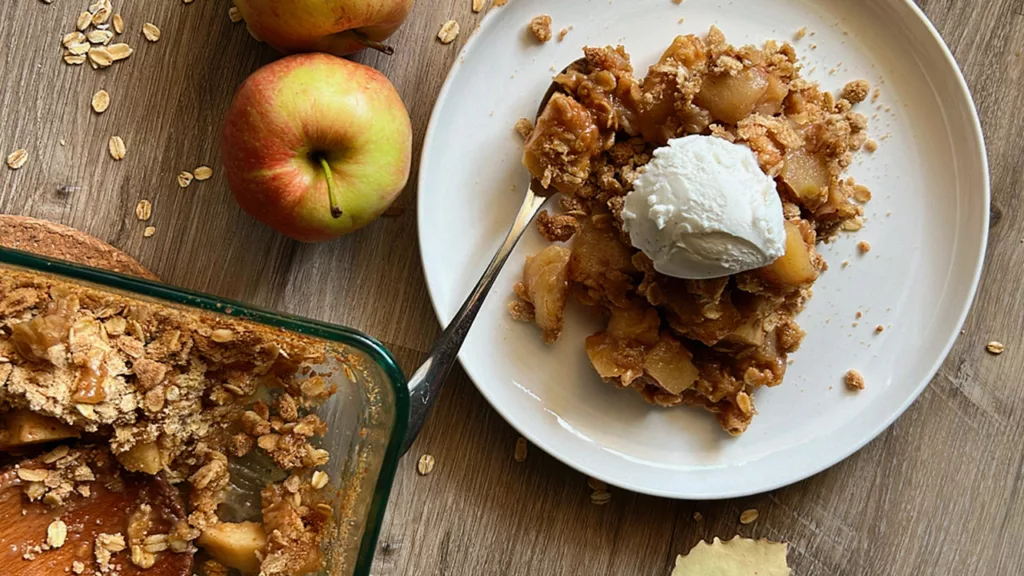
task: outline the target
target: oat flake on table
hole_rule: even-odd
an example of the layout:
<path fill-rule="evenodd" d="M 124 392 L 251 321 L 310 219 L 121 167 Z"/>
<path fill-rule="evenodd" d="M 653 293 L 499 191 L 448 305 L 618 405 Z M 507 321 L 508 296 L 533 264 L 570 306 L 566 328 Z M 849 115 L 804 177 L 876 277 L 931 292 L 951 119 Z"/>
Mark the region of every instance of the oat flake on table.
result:
<path fill-rule="evenodd" d="M 108 145 L 109 153 L 114 160 L 120 160 L 124 158 L 126 154 L 126 146 L 123 140 L 120 136 L 112 136 L 109 140 Z"/>

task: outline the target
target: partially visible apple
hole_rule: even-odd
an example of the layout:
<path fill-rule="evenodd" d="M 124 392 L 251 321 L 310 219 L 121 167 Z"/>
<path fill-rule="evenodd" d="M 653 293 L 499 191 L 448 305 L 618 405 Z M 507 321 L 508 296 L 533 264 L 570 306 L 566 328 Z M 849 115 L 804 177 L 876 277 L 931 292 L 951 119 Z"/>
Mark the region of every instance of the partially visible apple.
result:
<path fill-rule="evenodd" d="M 394 51 L 383 43 L 403 22 L 411 10 L 414 0 L 234 0 L 252 34 L 284 53 L 313 52 L 319 51 L 343 55 L 368 47 L 390 54 Z"/>
<path fill-rule="evenodd" d="M 409 115 L 396 89 L 383 74 L 369 67 L 327 54 L 305 54 L 287 57 L 257 70 L 241 86 L 228 110 L 222 134 L 222 158 L 230 188 L 241 207 L 252 216 L 288 236 L 304 242 L 324 241 L 355 231 L 379 217 L 394 201 L 408 181 L 412 151 L 412 131 Z"/>

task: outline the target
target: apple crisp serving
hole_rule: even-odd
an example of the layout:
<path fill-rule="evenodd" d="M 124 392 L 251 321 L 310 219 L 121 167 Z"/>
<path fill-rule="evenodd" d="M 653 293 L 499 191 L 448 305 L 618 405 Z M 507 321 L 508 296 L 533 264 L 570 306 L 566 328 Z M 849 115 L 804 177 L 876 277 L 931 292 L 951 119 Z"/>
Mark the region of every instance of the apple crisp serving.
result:
<path fill-rule="evenodd" d="M 141 301 L 35 274 L 9 271 L 0 281 L 0 450 L 17 461 L 35 446 L 46 444 L 51 456 L 18 464 L 25 505 L 45 505 L 53 518 L 96 495 L 97 466 L 88 462 L 116 462 L 128 477 L 151 478 L 179 488 L 187 502 L 180 517 L 146 533 L 125 525 L 112 548 L 97 542 L 97 556 L 85 573 L 110 573 L 119 563 L 110 557 L 124 550 L 135 569 L 148 568 L 168 554 L 189 554 L 199 548 L 213 559 L 207 563 L 268 576 L 295 576 L 320 570 L 322 543 L 333 521 L 327 474 L 319 469 L 328 463 L 329 453 L 316 445 L 327 426 L 313 411 L 336 392 L 313 367 L 323 363 L 327 351 L 315 341 L 248 323 Z M 257 522 L 226 522 L 218 516 L 237 487 L 229 460 L 250 457 L 272 462 L 280 472 L 256 497 Z M 144 546 L 155 533 L 165 545 Z"/>
<path fill-rule="evenodd" d="M 793 46 L 770 41 L 760 48 L 730 46 L 721 30 L 712 27 L 706 37 L 678 36 L 644 78 L 636 78 L 624 47 L 584 48 L 584 57 L 554 79 L 561 90 L 550 99 L 525 143 L 524 164 L 544 188 L 560 193 L 558 215 L 541 214 L 537 228 L 553 245 L 528 259 L 510 311 L 514 319 L 536 322 L 546 342 L 555 342 L 562 329 L 565 306 L 570 297 L 608 317 L 606 329 L 587 338 L 585 348 L 593 367 L 605 381 L 638 391 L 647 401 L 661 406 L 698 405 L 715 414 L 722 428 L 734 436 L 745 432 L 755 412 L 753 392 L 782 383 L 789 355 L 798 349 L 805 334 L 794 320 L 811 295 L 811 287 L 828 265 L 815 248 L 841 231 L 861 229 L 863 208 L 853 201 L 867 201 L 871 192 L 843 175 L 853 156 L 867 141 L 867 118 L 851 109 L 869 94 L 866 81 L 850 82 L 837 97 L 802 77 Z M 716 136 L 752 149 L 762 170 L 775 180 L 785 219 L 785 254 L 768 267 L 713 280 L 684 280 L 657 273 L 650 258 L 632 246 L 620 216 L 625 198 L 655 150 L 672 139 L 696 134 Z"/>

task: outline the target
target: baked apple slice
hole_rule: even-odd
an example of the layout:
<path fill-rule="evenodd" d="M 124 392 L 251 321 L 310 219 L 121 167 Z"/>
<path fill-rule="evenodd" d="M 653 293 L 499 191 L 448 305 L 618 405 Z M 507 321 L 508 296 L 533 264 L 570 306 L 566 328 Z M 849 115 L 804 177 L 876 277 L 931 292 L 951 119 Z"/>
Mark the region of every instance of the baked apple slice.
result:
<path fill-rule="evenodd" d="M 544 341 L 549 344 L 554 343 L 560 335 L 564 324 L 564 312 L 570 291 L 569 276 L 569 266 L 571 251 L 563 246 L 552 245 L 536 255 L 527 258 L 523 276 L 523 297 L 534 306 L 534 322 L 543 332 Z"/>

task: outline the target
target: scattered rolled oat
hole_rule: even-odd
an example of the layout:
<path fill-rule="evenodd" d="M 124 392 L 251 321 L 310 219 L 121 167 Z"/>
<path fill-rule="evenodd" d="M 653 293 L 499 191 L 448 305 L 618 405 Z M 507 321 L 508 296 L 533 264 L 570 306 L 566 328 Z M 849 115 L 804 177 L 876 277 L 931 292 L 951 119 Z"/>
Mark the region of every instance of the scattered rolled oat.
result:
<path fill-rule="evenodd" d="M 108 142 L 108 148 L 110 155 L 113 159 L 118 161 L 123 159 L 126 154 L 126 146 L 123 140 L 120 136 L 112 136 Z"/>
<path fill-rule="evenodd" d="M 125 43 L 111 44 L 107 49 L 111 57 L 115 61 L 117 61 L 125 59 L 132 55 L 133 51 L 129 45 Z"/>
<path fill-rule="evenodd" d="M 152 237 L 155 233 L 156 232 L 156 228 L 152 226 L 148 226 L 144 229 L 143 234 L 143 238 L 148 238 Z"/>
<path fill-rule="evenodd" d="M 853 187 L 853 196 L 856 201 L 861 203 L 865 203 L 870 201 L 872 197 L 872 193 L 867 187 L 860 184 L 855 184 Z"/>
<path fill-rule="evenodd" d="M 599 479 L 593 478 L 588 478 L 588 485 L 592 490 L 597 491 L 607 491 L 607 484 Z"/>
<path fill-rule="evenodd" d="M 797 31 L 794 36 L 794 40 L 798 41 L 802 39 L 806 36 L 808 32 L 807 27 L 803 27 Z"/>
<path fill-rule="evenodd" d="M 858 250 L 862 254 L 867 254 L 872 248 L 870 243 L 866 241 L 860 241 L 857 245 Z"/>
<path fill-rule="evenodd" d="M 143 25 L 142 32 L 144 36 L 148 41 L 152 42 L 156 42 L 160 39 L 161 33 L 160 29 L 155 25 L 148 22 Z"/>
<path fill-rule="evenodd" d="M 58 519 L 50 523 L 47 528 L 47 544 L 53 549 L 62 547 L 65 543 L 68 532 L 67 526 L 62 520 Z"/>
<path fill-rule="evenodd" d="M 552 36 L 551 28 L 552 18 L 548 15 L 540 15 L 533 18 L 529 25 L 529 29 L 535 38 L 542 43 L 549 41 Z"/>
<path fill-rule="evenodd" d="M 429 454 L 425 454 L 417 461 L 417 471 L 422 476 L 428 476 L 432 471 L 435 464 L 435 460 L 433 456 Z"/>
<path fill-rule="evenodd" d="M 327 473 L 318 470 L 313 473 L 311 480 L 311 485 L 314 489 L 319 490 L 325 487 L 329 482 L 329 477 Z"/>
<path fill-rule="evenodd" d="M 242 21 L 242 17 L 241 13 L 237 7 L 231 6 L 229 9 L 228 14 L 229 18 L 232 23 L 237 23 Z"/>
<path fill-rule="evenodd" d="M 110 48 L 102 46 L 90 47 L 88 53 L 89 60 L 95 68 L 102 68 L 109 67 L 115 60 L 110 50 Z"/>
<path fill-rule="evenodd" d="M 1003 354 L 1005 351 L 1005 345 L 1000 342 L 996 341 L 991 341 L 986 344 L 986 351 L 991 354 L 997 356 Z"/>
<path fill-rule="evenodd" d="M 192 182 L 194 178 L 193 174 L 187 171 L 182 171 L 177 177 L 177 182 L 180 188 L 187 188 Z"/>
<path fill-rule="evenodd" d="M 152 212 L 152 205 L 150 201 L 146 200 L 142 200 L 137 204 L 135 212 L 138 219 L 142 221 L 146 221 L 150 219 Z"/>
<path fill-rule="evenodd" d="M 693 520 L 697 522 L 699 522 L 703 520 L 703 515 L 698 511 L 694 511 L 692 515 Z"/>
<path fill-rule="evenodd" d="M 78 17 L 76 21 L 76 29 L 79 31 L 84 31 L 91 25 L 92 15 L 88 12 L 81 12 Z"/>
<path fill-rule="evenodd" d="M 96 29 L 88 32 L 86 35 L 87 40 L 92 44 L 100 44 L 105 45 L 110 42 L 114 35 L 113 31 Z"/>
<path fill-rule="evenodd" d="M 199 181 L 203 181 L 207 180 L 212 177 L 213 173 L 213 169 L 205 165 L 197 167 L 194 171 L 194 176 L 195 180 Z"/>
<path fill-rule="evenodd" d="M 114 14 L 112 18 L 112 22 L 114 31 L 118 34 L 122 34 L 124 30 L 124 22 L 122 16 L 119 14 Z"/>
<path fill-rule="evenodd" d="M 18 149 L 7 156 L 6 161 L 10 169 L 15 170 L 19 169 L 24 166 L 28 159 L 28 152 L 24 149 Z"/>
<path fill-rule="evenodd" d="M 461 28 L 455 20 L 449 20 L 443 24 L 437 35 L 437 37 L 442 44 L 451 44 L 457 37 Z"/>
<path fill-rule="evenodd" d="M 748 525 L 752 523 L 758 519 L 759 513 L 757 509 L 747 509 L 741 513 L 739 520 L 742 525 Z"/>
<path fill-rule="evenodd" d="M 478 13 L 482 11 L 484 6 L 485 0 L 472 0 L 472 10 L 474 13 Z"/>
<path fill-rule="evenodd" d="M 101 114 L 108 109 L 110 102 L 110 96 L 108 92 L 104 90 L 100 90 L 94 94 L 91 103 L 92 109 L 97 113 Z"/>
<path fill-rule="evenodd" d="M 591 495 L 591 502 L 596 505 L 602 506 L 610 502 L 612 497 L 611 493 L 605 490 L 596 490 Z"/>
<path fill-rule="evenodd" d="M 844 381 L 848 389 L 856 391 L 865 389 L 865 382 L 863 376 L 856 370 L 851 369 L 845 374 Z"/>
<path fill-rule="evenodd" d="M 520 118 L 515 125 L 515 129 L 518 134 L 525 140 L 529 138 L 534 128 L 533 123 L 529 119 L 525 118 Z"/>
<path fill-rule="evenodd" d="M 217 343 L 226 343 L 231 342 L 235 339 L 235 335 L 233 331 L 228 329 L 217 329 L 212 332 L 210 338 L 213 341 Z"/>
<path fill-rule="evenodd" d="M 519 437 L 516 442 L 514 455 L 516 462 L 523 462 L 527 459 L 528 444 L 527 440 L 523 437 Z"/>

